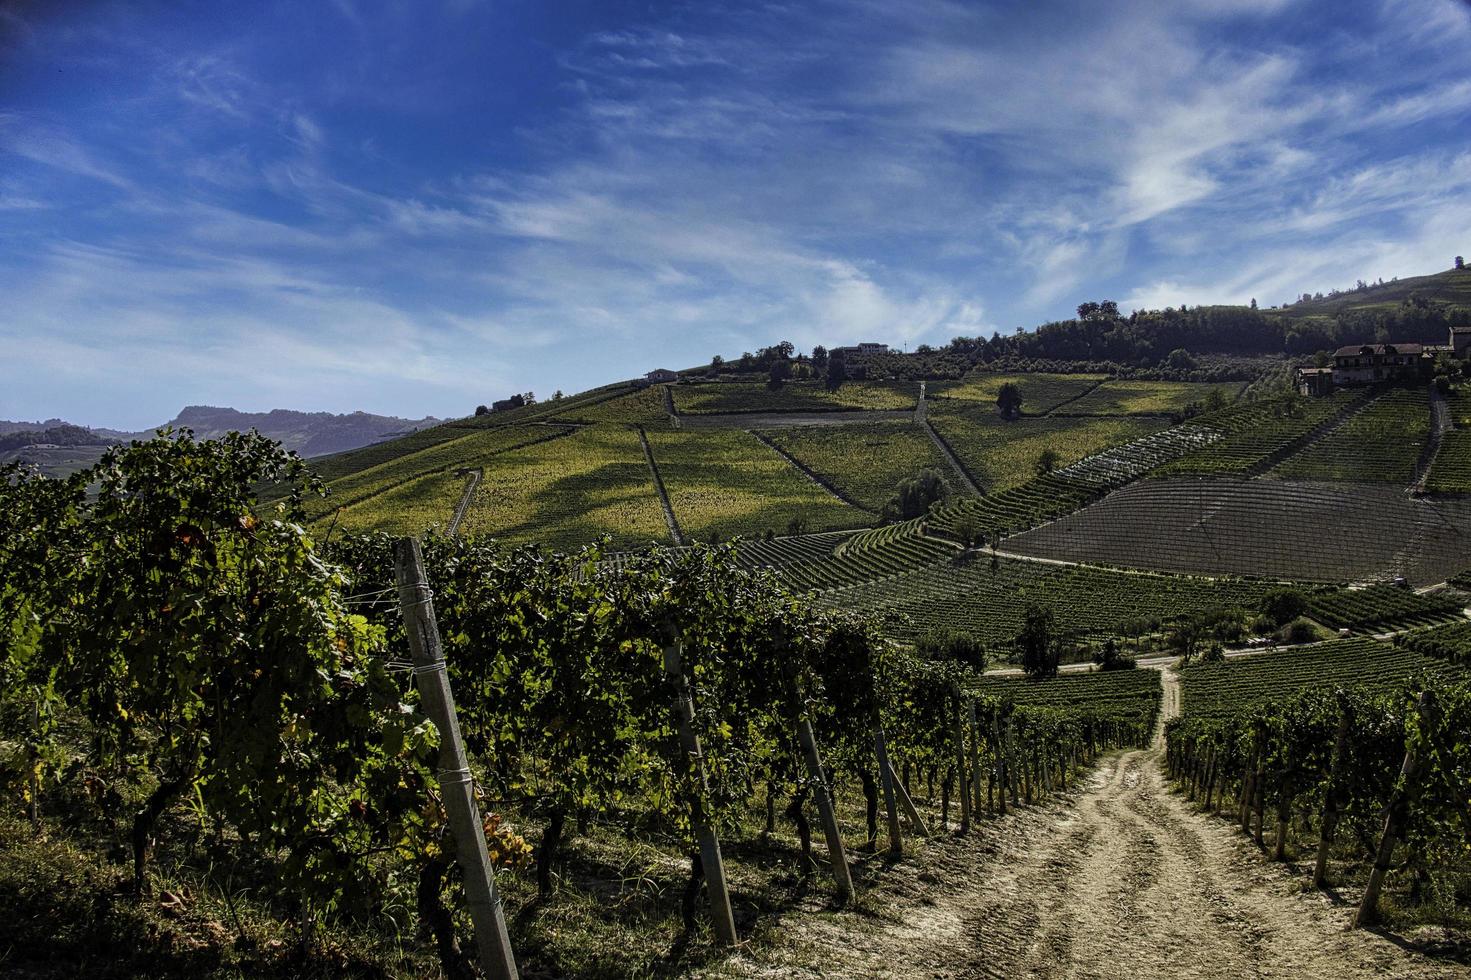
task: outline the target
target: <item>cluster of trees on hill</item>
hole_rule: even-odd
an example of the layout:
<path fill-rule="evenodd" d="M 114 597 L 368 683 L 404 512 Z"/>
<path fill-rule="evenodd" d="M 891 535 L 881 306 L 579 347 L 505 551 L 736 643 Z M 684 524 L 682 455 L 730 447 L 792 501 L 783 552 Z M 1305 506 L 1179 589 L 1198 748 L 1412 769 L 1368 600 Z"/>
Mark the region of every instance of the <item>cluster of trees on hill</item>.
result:
<path fill-rule="evenodd" d="M 98 446 L 109 445 L 112 441 L 85 428 L 73 425 L 64 424 L 42 430 L 19 431 L 0 435 L 0 452 L 10 451 L 33 445 L 42 444 L 61 446 Z"/>

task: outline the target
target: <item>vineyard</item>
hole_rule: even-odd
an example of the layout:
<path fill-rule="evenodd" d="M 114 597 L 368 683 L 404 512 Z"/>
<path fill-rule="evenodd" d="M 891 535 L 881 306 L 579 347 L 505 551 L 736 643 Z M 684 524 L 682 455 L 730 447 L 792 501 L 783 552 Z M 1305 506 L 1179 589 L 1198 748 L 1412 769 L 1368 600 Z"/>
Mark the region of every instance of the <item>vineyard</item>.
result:
<path fill-rule="evenodd" d="M 983 534 L 989 541 L 1012 535 L 1078 510 L 1094 500 L 1218 437 L 1212 430 L 1189 423 L 1145 435 L 1126 443 L 1101 450 L 1069 466 L 979 498 L 964 498 L 953 502 L 933 514 L 929 524 L 939 533 L 962 541 Z"/>
<path fill-rule="evenodd" d="M 928 395 L 932 398 L 980 403 L 994 414 L 996 407 L 996 400 L 1002 386 L 1009 384 L 1016 386 L 1022 398 L 1021 411 L 1023 415 L 1042 415 L 1085 394 L 1106 379 L 1104 375 L 1027 373 L 1023 374 L 973 374 L 958 382 L 943 382 L 929 385 Z"/>
<path fill-rule="evenodd" d="M 377 503 L 351 511 L 354 506 L 414 480 L 457 469 L 481 466 L 490 456 L 569 434 L 572 430 L 567 427 L 525 425 L 478 431 L 469 431 L 450 441 L 440 442 L 415 452 L 400 455 L 377 465 L 360 469 L 326 483 L 328 495 L 324 500 L 310 502 L 308 514 L 317 518 L 329 515 L 339 507 L 350 508 L 343 518 L 350 526 L 381 530 L 379 525 L 360 525 L 359 520 L 372 520 L 368 513 L 375 511 L 414 533 L 430 525 L 415 525 L 414 518 L 398 514 L 399 501 Z M 452 511 L 454 501 L 452 496 L 448 503 Z M 411 493 L 407 499 L 417 499 Z"/>
<path fill-rule="evenodd" d="M 1453 907 L 1466 874 L 1467 773 L 1471 752 L 1463 736 L 1471 722 L 1471 690 L 1463 673 L 1401 645 L 1393 646 L 1365 638 L 1340 641 L 1222 664 L 1200 664 L 1183 670 L 1184 714 L 1167 728 L 1169 771 L 1191 798 L 1238 825 L 1278 859 L 1312 862 L 1312 885 L 1354 888 L 1358 926 L 1378 923 L 1386 905 L 1399 912 L 1430 906 Z"/>
<path fill-rule="evenodd" d="M 1451 618 L 1462 618 L 1462 602 L 1458 600 L 1420 595 L 1409 590 L 1392 586 L 1380 586 L 1315 595 L 1309 602 L 1309 615 L 1331 628 L 1367 631 L 1430 625 Z"/>
<path fill-rule="evenodd" d="M 845 411 L 904 410 L 916 408 L 919 385 L 905 382 L 848 382 L 832 392 L 819 383 L 789 381 L 774 389 L 765 383 L 743 382 L 688 383 L 671 387 L 677 412 L 684 414 L 766 413 Z"/>
<path fill-rule="evenodd" d="M 1007 551 L 1030 557 L 1071 560 L 1116 566 L 1206 574 L 1251 575 L 1319 582 L 1387 581 L 1401 575 L 1415 586 L 1439 583 L 1471 566 L 1471 506 L 1460 500 L 1418 500 L 1406 496 L 1399 487 L 1254 480 L 1176 480 L 1145 481 L 1114 492 L 1085 510 L 1006 540 Z"/>
<path fill-rule="evenodd" d="M 843 502 L 795 468 L 753 434 L 738 430 L 707 430 L 699 433 L 649 432 L 648 438 L 675 515 L 686 536 L 699 541 L 724 541 L 734 537 L 817 532 L 858 527 L 871 523 L 872 516 Z"/>
<path fill-rule="evenodd" d="M 1154 730 L 1160 710 L 1162 690 L 1156 672 L 1144 670 L 1061 674 L 1045 682 L 992 676 L 985 677 L 975 689 L 1018 705 L 1068 711 L 1084 707 L 1091 711 L 1110 716 L 1146 731 Z"/>
<path fill-rule="evenodd" d="M 911 535 L 898 537 L 870 547 L 846 547 L 837 555 L 783 565 L 779 578 L 793 591 L 827 590 L 862 584 L 906 574 L 917 568 L 947 564 L 956 559 L 956 549 L 948 543 L 929 537 Z"/>
<path fill-rule="evenodd" d="M 1037 475 L 1037 465 L 1044 451 L 1055 453 L 1053 466 L 1061 468 L 1094 454 L 1158 430 L 1161 426 L 1158 421 L 1131 419 L 1023 419 L 1011 422 L 1000 418 L 993 407 L 980 406 L 956 408 L 945 406 L 930 411 L 928 421 L 949 446 L 976 484 L 988 493 L 1001 492 L 1024 484 Z"/>
<path fill-rule="evenodd" d="M 738 569 L 729 550 L 657 551 L 604 566 L 597 550 L 562 555 L 431 536 L 422 546 L 381 536 L 339 536 L 322 552 L 302 530 L 299 493 L 258 515 L 251 488 L 271 479 L 301 484 L 300 464 L 253 434 L 214 442 L 159 440 L 109 452 L 98 469 L 54 482 L 7 470 L 1 507 L 0 630 L 9 639 L 0 666 L 0 773 L 47 834 L 35 846 L 101 884 L 116 909 L 217 907 L 225 922 L 210 949 L 244 974 L 341 969 L 467 975 L 466 909 L 474 920 L 482 964 L 519 954 L 529 974 L 584 975 L 698 967 L 770 919 L 774 902 L 818 884 L 844 903 L 884 870 L 849 859 L 866 848 L 902 857 L 912 841 L 1055 795 L 1103 750 L 1147 741 L 1152 708 L 1141 684 L 1126 699 L 1115 677 L 1070 678 L 1056 690 L 995 685 L 954 662 L 920 660 L 890 647 L 871 621 L 824 611 Z M 133 913 L 99 923 L 88 888 L 29 883 L 74 930 L 57 946 L 53 919 L 16 923 L 9 954 L 68 956 L 98 928 L 132 929 Z M 192 911 L 130 934 L 115 962 L 178 969 L 163 949 L 210 933 Z M 453 873 L 452 859 L 469 868 L 480 845 L 494 880 Z M 816 815 L 823 844 L 814 848 L 809 814 Z M 483 925 L 500 921 L 500 945 Z"/>
<path fill-rule="evenodd" d="M 1463 621 L 1398 635 L 1394 638 L 1395 645 L 1413 653 L 1464 666 L 1471 665 L 1471 622 Z"/>
<path fill-rule="evenodd" d="M 1427 491 L 1442 493 L 1471 493 L 1471 428 L 1460 428 L 1444 433 L 1440 446 L 1433 461 L 1426 484 Z"/>
<path fill-rule="evenodd" d="M 1414 479 L 1416 464 L 1430 432 L 1431 417 L 1427 392 L 1423 389 L 1392 389 L 1377 398 L 1323 438 L 1273 469 L 1269 475 L 1280 479 L 1341 481 L 1366 483 L 1383 482 L 1407 485 Z"/>
<path fill-rule="evenodd" d="M 565 437 L 502 453 L 485 461 L 484 473 L 466 518 L 465 531 L 516 543 L 542 542 L 553 547 L 575 548 L 610 533 L 616 546 L 637 547 L 654 542 L 671 543 L 650 472 L 636 432 L 622 427 L 588 427 Z"/>
<path fill-rule="evenodd" d="M 1067 414 L 1090 415 L 1174 415 L 1181 412 L 1189 405 L 1202 403 L 1213 395 L 1228 401 L 1235 399 L 1243 386 L 1237 382 L 1220 384 L 1142 381 L 1109 380 L 1061 409 Z"/>
<path fill-rule="evenodd" d="M 835 427 L 800 427 L 770 431 L 767 436 L 785 452 L 848 498 L 877 513 L 888 502 L 899 482 L 927 468 L 940 472 L 950 493 L 961 492 L 961 488 L 946 460 L 921 428 L 911 422 L 881 422 Z"/>
<path fill-rule="evenodd" d="M 611 399 L 585 402 L 567 407 L 557 413 L 556 420 L 589 424 L 602 423 L 640 425 L 647 427 L 670 425 L 665 403 L 665 390 L 663 386 L 649 385 Z"/>
<path fill-rule="evenodd" d="M 1276 457 L 1336 418 L 1338 414 L 1363 402 L 1364 393 L 1341 391 L 1322 398 L 1302 398 L 1296 396 L 1242 404 L 1198 417 L 1192 421 L 1224 433 L 1224 437 L 1159 468 L 1152 475 L 1159 477 L 1194 475 L 1242 475 Z"/>
<path fill-rule="evenodd" d="M 1220 580 L 1122 572 L 1083 566 L 1063 566 L 1013 559 L 988 560 L 985 555 L 969 555 L 965 561 L 956 560 L 824 594 L 821 601 L 835 608 L 853 609 L 895 618 L 889 631 L 902 639 L 950 629 L 970 635 L 988 645 L 1008 647 L 1020 632 L 1029 604 L 1054 610 L 1058 631 L 1076 639 L 1122 638 L 1156 631 L 1163 623 L 1222 606 L 1254 607 L 1273 584 L 1248 580 Z"/>

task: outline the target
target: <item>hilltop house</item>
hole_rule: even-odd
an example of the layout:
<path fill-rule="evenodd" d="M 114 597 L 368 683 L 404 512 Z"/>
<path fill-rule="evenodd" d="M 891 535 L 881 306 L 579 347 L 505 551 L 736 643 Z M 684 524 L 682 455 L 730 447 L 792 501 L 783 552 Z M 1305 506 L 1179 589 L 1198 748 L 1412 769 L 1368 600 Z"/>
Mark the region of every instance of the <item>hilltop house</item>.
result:
<path fill-rule="evenodd" d="M 1450 332 L 1448 345 L 1425 345 L 1417 343 L 1348 345 L 1335 350 L 1332 367 L 1298 367 L 1295 371 L 1295 383 L 1300 393 L 1307 395 L 1325 395 L 1339 388 L 1387 383 L 1427 381 L 1434 375 L 1434 362 L 1437 354 L 1447 354 L 1464 359 L 1471 355 L 1471 328 L 1453 327 Z"/>
<path fill-rule="evenodd" d="M 645 380 L 650 384 L 661 383 L 669 383 L 677 381 L 679 376 L 675 371 L 660 368 L 649 371 L 645 376 Z"/>
<path fill-rule="evenodd" d="M 855 346 L 836 347 L 831 350 L 829 354 L 840 354 L 846 358 L 889 353 L 889 347 L 886 343 L 862 342 Z"/>

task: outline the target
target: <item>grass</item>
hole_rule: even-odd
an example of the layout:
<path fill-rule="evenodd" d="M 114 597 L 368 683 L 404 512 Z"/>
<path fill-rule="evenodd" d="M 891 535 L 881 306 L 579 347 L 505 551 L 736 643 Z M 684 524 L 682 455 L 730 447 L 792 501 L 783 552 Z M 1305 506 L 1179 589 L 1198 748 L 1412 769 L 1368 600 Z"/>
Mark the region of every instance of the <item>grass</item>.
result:
<path fill-rule="evenodd" d="M 1038 460 L 1045 450 L 1052 450 L 1057 456 L 1055 467 L 1060 469 L 1084 457 L 1165 427 L 1161 420 L 1117 418 L 1091 419 L 1063 418 L 1004 420 L 982 406 L 956 408 L 948 406 L 929 412 L 929 420 L 981 488 L 989 494 L 1018 486 L 1035 477 Z"/>
<path fill-rule="evenodd" d="M 699 432 L 650 432 L 647 436 L 678 523 L 687 537 L 703 541 L 786 532 L 795 520 L 805 532 L 814 532 L 860 527 L 872 522 L 872 516 L 839 500 L 751 434 L 740 430 L 708 430 Z"/>
<path fill-rule="evenodd" d="M 913 422 L 880 422 L 834 427 L 822 426 L 800 427 L 768 432 L 768 437 L 785 451 L 848 497 L 873 510 L 880 510 L 893 494 L 898 483 L 925 468 L 938 469 L 952 493 L 963 490 L 948 462 L 921 427 Z"/>
<path fill-rule="evenodd" d="M 679 413 L 704 414 L 765 412 L 801 412 L 857 410 L 912 410 L 917 404 L 918 384 L 909 382 L 848 382 L 833 392 L 816 382 L 788 382 L 773 390 L 763 383 L 743 382 L 716 382 L 675 385 L 671 390 Z"/>
<path fill-rule="evenodd" d="M 1218 392 L 1229 401 L 1235 399 L 1243 387 L 1240 383 L 1203 383 L 1115 380 L 1106 382 L 1083 397 L 1067 405 L 1065 411 L 1069 414 L 1130 415 L 1168 415 L 1180 412 L 1190 404 L 1203 402 L 1214 392 Z"/>
<path fill-rule="evenodd" d="M 958 382 L 932 384 L 930 394 L 939 398 L 981 403 L 993 409 L 1001 386 L 1008 383 L 1016 386 L 1022 396 L 1021 411 L 1028 415 L 1040 415 L 1084 394 L 1106 379 L 1106 375 L 1088 374 L 1060 374 L 1029 373 L 1025 374 L 973 374 Z"/>

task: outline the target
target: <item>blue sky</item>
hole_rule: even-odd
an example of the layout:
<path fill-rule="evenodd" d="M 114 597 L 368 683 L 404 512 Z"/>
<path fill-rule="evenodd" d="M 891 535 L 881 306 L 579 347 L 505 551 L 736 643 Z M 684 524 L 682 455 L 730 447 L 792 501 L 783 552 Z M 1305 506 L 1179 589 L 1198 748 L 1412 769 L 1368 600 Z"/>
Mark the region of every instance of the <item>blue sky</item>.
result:
<path fill-rule="evenodd" d="M 865 0 L 723 4 L 452 0 L 261 3 L 0 3 L 0 418 L 64 417 L 84 423 L 138 428 L 170 418 L 185 403 L 452 416 L 515 390 L 566 391 L 789 339 L 801 347 L 872 339 L 911 345 L 1057 319 L 1085 299 L 1115 298 L 1126 309 L 1212 301 L 1278 303 L 1300 292 L 1440 269 L 1471 248 L 1471 7 L 1461 0 L 1001 3 Z"/>

